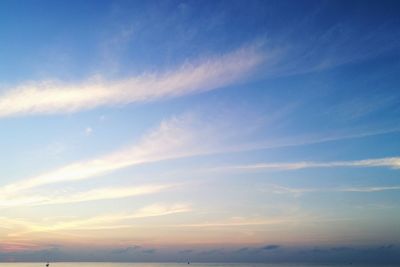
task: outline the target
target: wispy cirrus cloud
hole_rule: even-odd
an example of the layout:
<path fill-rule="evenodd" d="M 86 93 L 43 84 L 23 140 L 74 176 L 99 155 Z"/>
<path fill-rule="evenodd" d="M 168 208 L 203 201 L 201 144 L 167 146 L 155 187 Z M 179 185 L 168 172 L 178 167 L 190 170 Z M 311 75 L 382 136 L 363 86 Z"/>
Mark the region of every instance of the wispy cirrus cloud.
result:
<path fill-rule="evenodd" d="M 260 163 L 255 164 L 241 165 L 234 165 L 217 168 L 214 170 L 230 170 L 245 171 L 268 170 L 294 170 L 312 168 L 325 168 L 348 167 L 385 167 L 393 169 L 400 169 L 400 157 L 388 157 L 386 158 L 381 158 L 360 160 L 350 161 L 342 161 L 320 162 L 309 161 L 291 162 Z"/>
<path fill-rule="evenodd" d="M 47 232 L 71 230 L 90 230 L 113 229 L 118 228 L 131 227 L 135 225 L 131 220 L 136 219 L 142 219 L 170 215 L 180 213 L 188 212 L 192 210 L 189 204 L 185 203 L 175 203 L 171 204 L 155 204 L 144 207 L 132 213 L 106 214 L 84 219 L 72 219 L 60 221 L 58 220 L 51 223 L 47 222 L 39 222 L 25 221 L 20 219 L 0 218 L 0 222 L 8 225 L 12 228 L 16 225 L 22 230 L 11 233 L 7 236 L 12 237 L 20 236 L 28 233 L 39 232 Z"/>
<path fill-rule="evenodd" d="M 137 165 L 160 161 L 200 155 L 257 149 L 257 148 L 221 142 L 221 127 L 220 123 L 203 123 L 191 113 L 182 116 L 169 119 L 161 122 L 159 127 L 147 133 L 135 144 L 95 158 L 74 162 L 47 172 L 0 187 L 0 192 L 4 197 L 17 194 L 22 191 L 50 184 L 76 181 L 93 178 L 119 170 Z M 395 157 L 349 161 L 316 162 L 312 161 L 259 163 L 243 165 L 231 165 L 205 169 L 201 171 L 249 171 L 272 170 L 294 170 L 310 168 L 362 167 L 384 167 L 396 169 L 400 169 L 400 157 Z M 32 199 L 34 204 L 44 199 Z M 205 143 L 199 140 L 207 140 Z M 235 128 L 237 126 L 227 126 Z"/>
<path fill-rule="evenodd" d="M 123 198 L 158 193 L 170 189 L 177 185 L 167 184 L 163 184 L 161 185 L 149 185 L 121 187 L 112 187 L 98 188 L 86 191 L 74 193 L 64 193 L 56 192 L 52 194 L 40 194 L 31 193 L 26 195 L 24 194 L 12 194 L 0 196 L 0 207 L 10 207 L 33 206 L 52 205 L 57 204 L 74 203 L 90 201 L 113 199 Z"/>
<path fill-rule="evenodd" d="M 378 192 L 396 190 L 400 190 L 400 186 L 372 186 L 368 187 L 350 187 L 341 189 L 342 191 L 347 192 L 367 192 L 365 193 L 372 192 Z"/>
<path fill-rule="evenodd" d="M 393 186 L 349 186 L 345 187 L 315 188 L 302 188 L 290 187 L 272 184 L 264 187 L 260 191 L 275 194 L 287 194 L 292 195 L 296 197 L 309 193 L 328 192 L 346 192 L 353 193 L 351 192 L 360 193 L 369 193 L 389 191 L 393 191 L 400 190 L 400 186 L 395 185 Z"/>
<path fill-rule="evenodd" d="M 236 228 L 252 226 L 257 227 L 255 226 L 281 225 L 288 225 L 300 223 L 315 222 L 336 221 L 347 220 L 344 218 L 336 218 L 322 217 L 318 215 L 306 214 L 308 215 L 300 214 L 293 214 L 289 215 L 274 216 L 262 217 L 245 217 L 227 218 L 222 220 L 216 221 L 210 221 L 194 223 L 183 224 L 165 225 L 170 227 L 191 228 L 206 228 L 227 228 L 231 227 Z"/>
<path fill-rule="evenodd" d="M 122 105 L 131 103 L 152 101 L 211 90 L 229 85 L 242 79 L 252 70 L 265 60 L 265 55 L 254 46 L 249 46 L 224 55 L 204 59 L 195 63 L 187 63 L 176 69 L 160 73 L 147 73 L 137 76 L 113 81 L 105 80 L 99 77 L 78 83 L 68 83 L 52 80 L 32 82 L 27 82 L 12 88 L 7 88 L 0 98 L 0 117 L 23 115 L 45 114 L 68 113 L 91 109 L 101 106 L 109 106 Z"/>
<path fill-rule="evenodd" d="M 102 175 L 124 168 L 136 165 L 171 159 L 208 153 L 212 148 L 203 143 L 199 144 L 198 140 L 204 137 L 210 136 L 215 129 L 204 127 L 200 129 L 193 118 L 189 115 L 186 116 L 176 117 L 169 120 L 163 121 L 157 129 L 151 131 L 135 144 L 123 149 L 117 150 L 109 154 L 86 160 L 75 162 L 33 177 L 25 179 L 0 187 L 0 191 L 3 196 L 14 195 L 22 191 L 50 184 L 75 181 L 93 178 Z"/>

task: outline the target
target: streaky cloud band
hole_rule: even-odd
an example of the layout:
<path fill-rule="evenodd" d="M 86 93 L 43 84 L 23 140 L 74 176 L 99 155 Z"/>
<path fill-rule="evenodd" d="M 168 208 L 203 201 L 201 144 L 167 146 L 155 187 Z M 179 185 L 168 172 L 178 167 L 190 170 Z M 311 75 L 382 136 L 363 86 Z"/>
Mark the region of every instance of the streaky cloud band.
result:
<path fill-rule="evenodd" d="M 17 192 L 14 194 L 7 194 L 0 196 L 0 208 L 7 207 L 28 207 L 48 205 L 63 204 L 84 202 L 102 200 L 107 200 L 152 194 L 159 193 L 177 186 L 173 184 L 147 184 L 147 185 L 116 187 L 109 187 L 97 188 L 86 191 L 62 193 L 56 191 L 55 193 L 48 195 L 31 193 L 22 195 Z"/>
<path fill-rule="evenodd" d="M 201 136 L 208 136 L 215 130 L 204 128 L 196 131 L 196 124 L 190 115 L 187 116 L 176 117 L 161 122 L 160 126 L 156 129 L 143 136 L 141 140 L 135 144 L 115 151 L 112 153 L 97 157 L 88 160 L 78 161 L 52 170 L 33 177 L 28 178 L 0 187 L 0 191 L 3 197 L 15 196 L 26 190 L 50 184 L 78 181 L 97 177 L 121 169 L 137 165 L 165 160 L 204 154 L 210 151 L 209 146 L 197 142 Z"/>
<path fill-rule="evenodd" d="M 380 158 L 360 160 L 350 161 L 343 161 L 321 162 L 308 161 L 292 162 L 280 162 L 262 163 L 243 165 L 234 165 L 216 168 L 212 170 L 226 170 L 245 171 L 268 170 L 293 170 L 313 168 L 329 168 L 352 167 L 384 167 L 394 169 L 400 169 L 400 157 L 388 157 L 386 158 Z"/>
<path fill-rule="evenodd" d="M 77 112 L 83 110 L 87 110 L 102 106 L 109 106 L 122 105 L 139 102 L 145 102 L 171 98 L 196 93 L 203 92 L 227 86 L 242 79 L 258 65 L 264 61 L 265 57 L 256 46 L 248 46 L 223 55 L 204 59 L 193 63 L 186 63 L 178 68 L 161 73 L 145 73 L 141 75 L 112 81 L 97 77 L 79 83 L 71 84 L 55 80 L 27 82 L 7 90 L 0 98 L 0 117 L 5 117 L 21 115 L 50 114 L 57 114 Z"/>

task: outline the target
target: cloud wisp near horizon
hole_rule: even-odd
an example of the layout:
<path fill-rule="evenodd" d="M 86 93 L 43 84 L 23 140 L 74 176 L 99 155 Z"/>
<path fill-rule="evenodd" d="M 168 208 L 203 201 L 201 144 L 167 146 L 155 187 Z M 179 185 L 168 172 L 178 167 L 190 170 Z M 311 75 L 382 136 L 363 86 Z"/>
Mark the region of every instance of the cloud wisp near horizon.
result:
<path fill-rule="evenodd" d="M 162 216 L 191 211 L 190 205 L 183 203 L 175 203 L 171 204 L 155 204 L 143 207 L 135 212 L 134 213 L 114 214 L 103 215 L 85 219 L 80 219 L 64 220 L 64 222 L 57 222 L 57 221 L 50 225 L 49 226 L 47 221 L 40 224 L 36 224 L 31 221 L 15 220 L 8 220 L 8 221 L 27 228 L 28 230 L 21 232 L 12 233 L 7 236 L 12 237 L 17 237 L 27 233 L 40 232 L 44 233 L 63 230 L 97 230 L 133 227 L 133 224 L 117 224 L 121 222 L 134 219 L 141 219 Z"/>
<path fill-rule="evenodd" d="M 396 186 L 365 186 L 361 187 L 351 186 L 347 187 L 327 188 L 299 188 L 289 187 L 273 184 L 260 189 L 263 192 L 277 194 L 290 194 L 294 196 L 300 196 L 304 194 L 311 193 L 322 193 L 337 192 L 360 193 L 370 193 L 390 191 L 395 191 L 400 190 L 400 185 Z"/>
<path fill-rule="evenodd" d="M 58 192 L 56 191 L 46 195 L 42 193 L 30 193 L 29 196 L 21 196 L 21 192 L 14 192 L 14 194 L 5 194 L 0 197 L 0 208 L 11 207 L 32 206 L 51 205 L 73 203 L 102 200 L 109 200 L 157 193 L 176 187 L 178 185 L 172 184 L 162 184 L 158 185 L 145 185 L 117 187 L 112 187 L 96 188 L 81 192 L 72 193 Z"/>
<path fill-rule="evenodd" d="M 217 170 L 246 171 L 269 170 L 294 170 L 312 168 L 347 168 L 351 167 L 356 168 L 366 168 L 381 167 L 395 169 L 400 169 L 400 157 L 390 157 L 386 158 L 380 158 L 357 160 L 342 161 L 320 162 L 311 161 L 291 162 L 279 162 L 263 163 L 259 163 L 244 165 L 237 165 L 215 168 Z"/>

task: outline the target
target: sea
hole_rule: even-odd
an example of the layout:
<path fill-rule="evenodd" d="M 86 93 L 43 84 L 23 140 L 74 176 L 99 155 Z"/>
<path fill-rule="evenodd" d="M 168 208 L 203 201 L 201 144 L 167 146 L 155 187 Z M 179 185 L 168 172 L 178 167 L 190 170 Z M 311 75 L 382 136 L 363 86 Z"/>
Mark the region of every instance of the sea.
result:
<path fill-rule="evenodd" d="M 119 263 L 97 262 L 52 262 L 49 267 L 375 267 L 392 267 L 400 265 L 376 264 L 355 264 L 325 263 L 324 264 L 318 263 L 192 263 L 188 264 L 187 262 L 183 263 L 141 263 L 137 262 L 133 263 Z M 45 267 L 47 263 L 35 262 L 13 263 L 6 262 L 8 263 L 0 263 L 0 267 Z"/>

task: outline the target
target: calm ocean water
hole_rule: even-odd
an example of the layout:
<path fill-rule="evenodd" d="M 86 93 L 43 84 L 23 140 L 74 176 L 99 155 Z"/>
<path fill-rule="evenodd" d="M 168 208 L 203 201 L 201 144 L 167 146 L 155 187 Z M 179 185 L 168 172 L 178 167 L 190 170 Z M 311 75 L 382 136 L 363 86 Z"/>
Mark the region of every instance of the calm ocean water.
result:
<path fill-rule="evenodd" d="M 269 263 L 265 264 L 259 263 L 192 263 L 189 265 L 186 263 L 111 263 L 89 262 L 57 262 L 55 263 L 51 263 L 50 267 L 186 267 L 190 266 L 191 267 L 326 267 L 330 266 L 335 267 L 369 267 L 373 266 L 388 267 L 393 267 L 397 265 L 358 264 L 324 264 L 312 263 L 308 264 L 302 263 Z M 45 263 L 40 263 L 37 262 L 33 263 L 0 263 L 0 267 L 45 267 Z"/>

